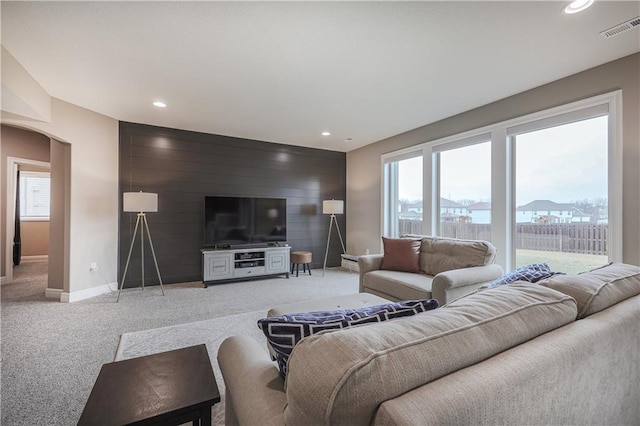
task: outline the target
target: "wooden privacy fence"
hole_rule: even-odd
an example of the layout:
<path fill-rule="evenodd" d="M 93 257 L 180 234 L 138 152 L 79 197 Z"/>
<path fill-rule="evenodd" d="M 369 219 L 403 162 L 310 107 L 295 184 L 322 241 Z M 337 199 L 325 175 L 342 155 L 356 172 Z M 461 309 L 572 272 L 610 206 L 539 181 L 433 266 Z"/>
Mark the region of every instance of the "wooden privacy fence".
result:
<path fill-rule="evenodd" d="M 516 225 L 516 249 L 520 249 L 559 252 L 604 255 L 608 255 L 608 224 L 578 223 L 550 224 L 520 223 Z M 445 237 L 465 239 L 484 240 L 491 241 L 491 225 L 456 222 L 441 222 L 441 235 Z M 422 234 L 422 221 L 400 219 L 399 224 L 400 234 Z"/>

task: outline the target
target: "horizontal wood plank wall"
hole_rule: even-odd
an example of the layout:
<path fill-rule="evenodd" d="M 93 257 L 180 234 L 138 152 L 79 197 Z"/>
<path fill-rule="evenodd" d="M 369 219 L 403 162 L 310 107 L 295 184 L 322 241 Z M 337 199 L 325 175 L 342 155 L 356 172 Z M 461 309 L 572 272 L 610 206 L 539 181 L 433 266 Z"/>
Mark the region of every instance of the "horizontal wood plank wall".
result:
<path fill-rule="evenodd" d="M 163 283 L 202 281 L 201 252 L 204 236 L 204 197 L 208 195 L 287 198 L 287 241 L 293 250 L 307 250 L 313 253 L 313 268 L 321 268 L 323 263 L 330 217 L 322 214 L 322 201 L 326 199 L 346 199 L 346 157 L 345 153 L 186 131 L 124 122 L 120 122 L 120 192 L 139 191 L 158 193 L 159 212 L 146 214 Z M 136 214 L 122 212 L 120 220 L 118 280 L 122 278 L 136 219 Z M 138 234 L 124 287 L 140 286 L 141 274 L 141 255 Z M 158 280 L 149 246 L 145 250 L 145 284 L 157 284 Z M 337 233 L 333 230 L 327 266 L 339 266 L 341 249 Z M 344 239 L 346 234 L 344 215 L 339 215 L 338 219 Z M 120 210 L 122 210 L 122 195 L 120 195 Z"/>

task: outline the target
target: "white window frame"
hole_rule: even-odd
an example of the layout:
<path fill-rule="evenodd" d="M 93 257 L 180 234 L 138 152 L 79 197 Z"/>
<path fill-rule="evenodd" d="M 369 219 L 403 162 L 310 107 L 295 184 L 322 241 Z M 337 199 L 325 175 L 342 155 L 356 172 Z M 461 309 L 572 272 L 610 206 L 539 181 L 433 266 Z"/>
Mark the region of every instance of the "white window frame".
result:
<path fill-rule="evenodd" d="M 424 233 L 429 235 L 437 232 L 439 225 L 439 179 L 437 153 L 443 151 L 487 140 L 486 136 L 490 134 L 491 146 L 491 189 L 492 209 L 491 216 L 492 242 L 498 249 L 496 262 L 509 271 L 515 266 L 515 190 L 514 179 L 515 161 L 514 144 L 509 141 L 518 132 L 523 132 L 527 129 L 537 129 L 584 119 L 600 115 L 605 111 L 609 118 L 608 171 L 609 235 L 609 261 L 622 262 L 623 233 L 622 212 L 623 155 L 622 124 L 622 90 L 611 92 L 482 127 L 386 154 L 382 155 L 382 200 L 386 196 L 384 165 L 395 157 L 411 152 L 421 152 L 423 157 L 423 176 L 425 180 L 423 187 L 423 203 L 431 202 L 430 208 L 423 207 Z M 383 201 L 381 218 L 385 218 L 385 205 Z M 384 231 L 384 222 L 381 230 Z"/>
<path fill-rule="evenodd" d="M 50 191 L 49 189 L 49 215 L 43 216 L 35 216 L 37 215 L 29 216 L 24 216 L 20 211 L 20 221 L 25 222 L 50 221 L 50 206 L 51 202 Z M 45 178 L 50 180 L 50 172 L 34 171 L 20 171 L 20 179 L 26 179 L 30 177 L 35 178 Z M 22 185 L 21 190 L 22 192 Z"/>
<path fill-rule="evenodd" d="M 441 230 L 440 211 L 440 201 L 442 197 L 440 193 L 440 170 L 441 166 L 440 159 L 440 153 L 487 142 L 491 143 L 491 133 L 488 132 L 477 135 L 442 144 L 434 145 L 431 149 L 431 155 L 433 159 L 432 182 L 432 209 L 431 213 L 432 221 L 432 229 L 435 235 L 440 235 Z"/>
<path fill-rule="evenodd" d="M 381 207 L 381 235 L 385 236 L 394 235 L 396 230 L 393 226 L 397 226 L 398 218 L 397 189 L 398 179 L 398 172 L 397 167 L 393 167 L 392 164 L 397 162 L 422 156 L 424 161 L 424 153 L 422 149 L 416 149 L 416 147 L 402 150 L 389 154 L 383 154 L 381 157 L 381 174 L 382 178 L 381 193 L 382 206 Z M 423 186 L 423 215 L 424 213 L 424 184 Z M 423 181 L 426 174 L 423 163 Z M 423 219 L 423 233 L 424 231 L 424 217 Z"/>

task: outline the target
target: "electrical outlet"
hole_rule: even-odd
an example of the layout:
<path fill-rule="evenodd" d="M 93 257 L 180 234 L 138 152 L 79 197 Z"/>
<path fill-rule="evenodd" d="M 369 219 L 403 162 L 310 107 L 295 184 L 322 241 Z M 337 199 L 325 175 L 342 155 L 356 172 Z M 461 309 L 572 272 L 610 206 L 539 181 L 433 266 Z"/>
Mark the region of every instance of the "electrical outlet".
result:
<path fill-rule="evenodd" d="M 94 272 L 99 270 L 98 264 L 95 262 L 94 262 L 90 264 L 90 271 Z"/>

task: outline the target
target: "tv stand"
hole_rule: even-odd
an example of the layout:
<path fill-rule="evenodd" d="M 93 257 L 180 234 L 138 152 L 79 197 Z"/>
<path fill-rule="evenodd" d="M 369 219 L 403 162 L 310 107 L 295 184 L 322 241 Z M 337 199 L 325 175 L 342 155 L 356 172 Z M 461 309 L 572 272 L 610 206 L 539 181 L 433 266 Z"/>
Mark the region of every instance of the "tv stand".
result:
<path fill-rule="evenodd" d="M 217 250 L 209 248 L 201 249 L 203 270 L 203 281 L 205 288 L 211 284 L 259 277 L 285 275 L 289 279 L 290 261 L 290 247 L 266 247 L 252 248 L 248 247 L 222 250 Z"/>

